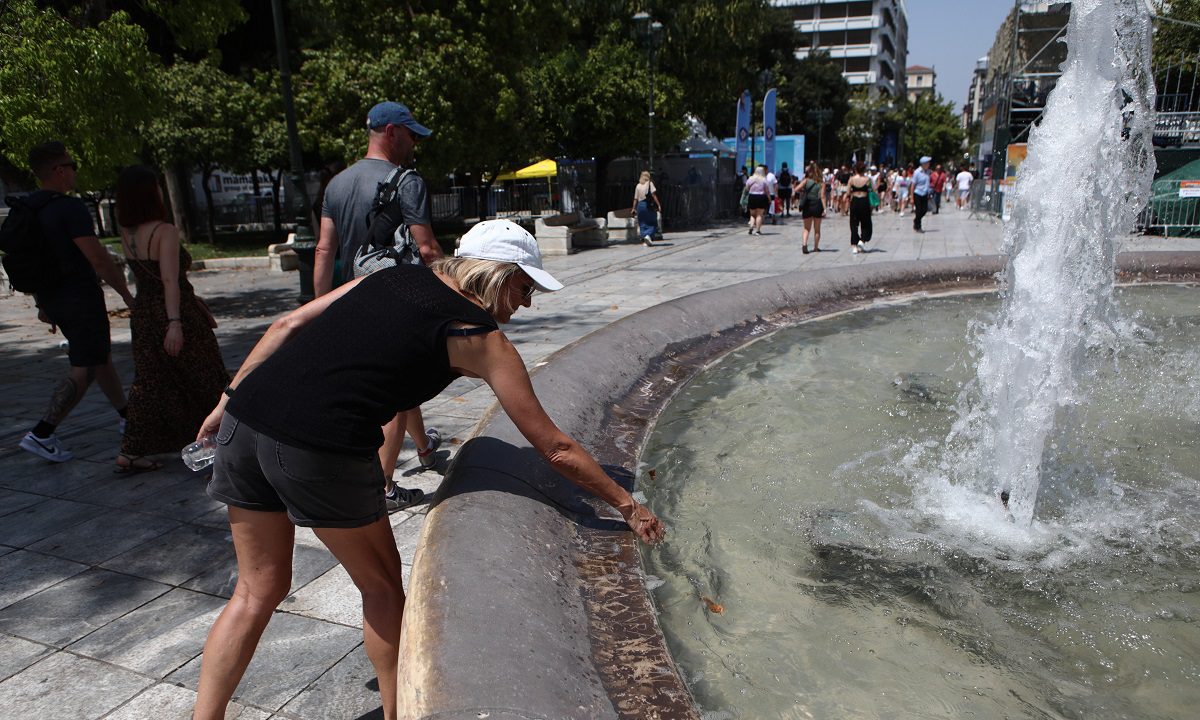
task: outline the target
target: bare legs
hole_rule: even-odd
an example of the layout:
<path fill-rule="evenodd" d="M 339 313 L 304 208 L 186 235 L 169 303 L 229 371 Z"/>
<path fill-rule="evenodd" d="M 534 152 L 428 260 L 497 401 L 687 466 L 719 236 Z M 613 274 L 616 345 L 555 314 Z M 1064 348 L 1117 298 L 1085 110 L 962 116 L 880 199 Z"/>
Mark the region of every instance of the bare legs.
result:
<path fill-rule="evenodd" d="M 750 230 L 752 234 L 761 234 L 761 226 L 762 228 L 765 210 L 761 209 L 751 209 L 750 212 L 751 217 L 750 222 Z"/>
<path fill-rule="evenodd" d="M 821 231 L 821 223 L 822 219 L 818 217 L 806 217 L 802 219 L 804 228 L 802 234 L 803 246 L 806 253 L 807 251 L 810 235 L 811 234 L 813 241 L 813 252 L 819 251 L 819 247 Z"/>
<path fill-rule="evenodd" d="M 392 479 L 403 443 L 404 434 L 406 430 L 412 439 L 418 451 L 423 451 L 429 446 L 422 414 L 419 408 L 400 412 L 382 428 L 384 441 L 378 452 L 385 479 L 385 491 L 390 492 L 394 484 Z"/>
<path fill-rule="evenodd" d="M 234 593 L 211 629 L 204 650 L 194 720 L 218 720 L 224 717 L 225 710 L 275 609 L 290 590 L 294 528 L 284 513 L 250 511 L 230 506 L 229 514 L 240 575 Z M 377 672 L 385 718 L 396 719 L 396 676 L 404 597 L 401 560 L 386 517 L 364 527 L 343 529 L 316 529 L 316 535 L 342 564 L 363 596 L 365 649 Z"/>
<path fill-rule="evenodd" d="M 350 529 L 317 529 L 316 534 L 344 567 L 362 594 L 365 650 L 376 671 L 385 719 L 396 719 L 396 691 L 399 645 L 405 598 L 402 580 L 402 563 L 388 522 L 385 517 L 366 527 Z"/>
<path fill-rule="evenodd" d="M 92 381 L 95 380 L 114 408 L 119 411 L 125 407 L 126 401 L 123 387 L 109 356 L 105 365 L 92 367 L 71 367 L 67 377 L 56 387 L 43 418 L 47 422 L 53 425 L 59 425 L 78 404 L 84 396 Z"/>
<path fill-rule="evenodd" d="M 238 564 L 238 580 L 233 595 L 211 628 L 203 653 L 194 720 L 222 720 L 226 708 L 252 657 L 260 638 L 277 606 L 290 590 L 294 527 L 283 512 L 256 512 L 230 506 L 228 511 Z"/>

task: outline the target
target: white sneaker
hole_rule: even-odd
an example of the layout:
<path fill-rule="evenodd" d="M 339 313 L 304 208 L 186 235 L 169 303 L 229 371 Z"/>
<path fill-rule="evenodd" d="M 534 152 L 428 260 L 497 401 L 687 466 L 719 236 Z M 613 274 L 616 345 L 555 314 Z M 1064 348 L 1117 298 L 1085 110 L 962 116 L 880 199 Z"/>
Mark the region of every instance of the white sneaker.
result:
<path fill-rule="evenodd" d="M 52 462 L 65 462 L 73 458 L 73 454 L 63 449 L 60 440 L 53 434 L 46 438 L 38 438 L 32 432 L 28 432 L 19 443 L 20 448 Z"/>

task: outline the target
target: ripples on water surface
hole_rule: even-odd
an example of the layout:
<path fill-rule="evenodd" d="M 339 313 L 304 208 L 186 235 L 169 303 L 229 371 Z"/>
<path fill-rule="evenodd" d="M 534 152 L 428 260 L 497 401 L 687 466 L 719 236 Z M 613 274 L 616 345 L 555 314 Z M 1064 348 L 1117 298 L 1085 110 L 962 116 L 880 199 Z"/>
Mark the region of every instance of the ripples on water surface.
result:
<path fill-rule="evenodd" d="M 657 469 L 657 483 L 645 488 L 652 508 L 667 520 L 671 533 L 665 545 L 645 553 L 647 571 L 664 581 L 653 592 L 672 651 L 708 718 L 965 718 L 1195 718 L 1200 697 L 1200 290 L 1183 286 L 1118 290 L 1124 315 L 1133 318 L 1117 345 L 1089 351 L 1086 412 L 1064 413 L 1050 442 L 1033 526 L 1013 525 L 987 489 L 972 484 L 971 454 L 960 438 L 947 443 L 953 423 L 973 399 L 973 359 L 964 338 L 998 306 L 992 296 L 944 298 L 867 309 L 780 332 L 731 354 L 688 385 L 660 418 L 643 455 L 644 467 Z M 722 604 L 724 614 L 709 612 L 701 595 Z"/>

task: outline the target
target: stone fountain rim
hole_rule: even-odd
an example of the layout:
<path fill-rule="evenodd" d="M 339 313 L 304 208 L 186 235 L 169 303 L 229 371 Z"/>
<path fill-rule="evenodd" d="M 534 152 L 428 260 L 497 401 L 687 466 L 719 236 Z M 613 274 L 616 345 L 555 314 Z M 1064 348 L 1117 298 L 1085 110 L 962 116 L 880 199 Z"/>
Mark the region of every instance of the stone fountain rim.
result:
<path fill-rule="evenodd" d="M 583 496 L 540 461 L 506 416 L 492 407 L 448 469 L 420 539 L 404 617 L 398 697 L 402 718 L 451 718 L 700 718 L 699 712 L 666 646 L 640 567 L 638 547 L 610 510 Z M 717 357 L 777 329 L 904 295 L 971 291 L 993 287 L 1005 261 L 998 255 L 924 261 L 892 262 L 788 273 L 686 296 L 640 311 L 564 347 L 533 373 L 534 387 L 552 418 L 593 453 L 630 487 L 643 444 L 660 411 L 687 381 Z M 1124 252 L 1118 259 L 1119 282 L 1200 282 L 1200 252 Z"/>

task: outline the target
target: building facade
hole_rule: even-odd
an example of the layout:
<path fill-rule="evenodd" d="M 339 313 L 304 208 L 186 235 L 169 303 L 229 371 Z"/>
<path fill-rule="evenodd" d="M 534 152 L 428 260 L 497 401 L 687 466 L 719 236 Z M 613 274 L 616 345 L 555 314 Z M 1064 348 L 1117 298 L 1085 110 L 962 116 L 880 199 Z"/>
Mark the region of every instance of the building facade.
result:
<path fill-rule="evenodd" d="M 815 51 L 825 52 L 841 67 L 843 76 L 851 85 L 868 87 L 873 95 L 883 94 L 890 97 L 901 97 L 906 91 L 906 68 L 908 34 L 906 0 L 771 0 L 774 6 L 788 9 L 795 26 L 804 38 L 796 51 L 797 58 L 805 58 Z"/>
<path fill-rule="evenodd" d="M 969 129 L 973 123 L 980 118 L 984 84 L 987 78 L 988 58 L 984 56 L 976 61 L 975 68 L 971 81 L 966 101 L 962 110 L 962 125 L 963 129 Z"/>
<path fill-rule="evenodd" d="M 906 68 L 907 97 L 909 102 L 915 102 L 917 98 L 923 96 L 936 97 L 936 71 L 932 68 L 920 65 L 911 65 Z"/>

